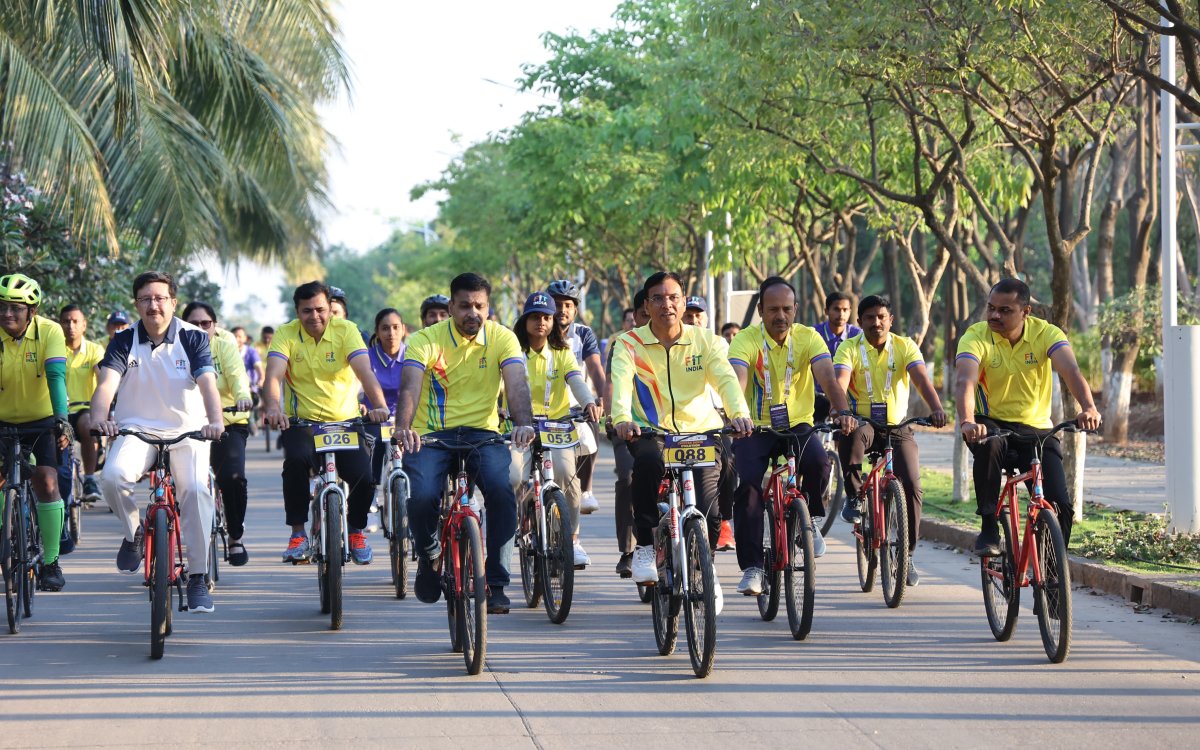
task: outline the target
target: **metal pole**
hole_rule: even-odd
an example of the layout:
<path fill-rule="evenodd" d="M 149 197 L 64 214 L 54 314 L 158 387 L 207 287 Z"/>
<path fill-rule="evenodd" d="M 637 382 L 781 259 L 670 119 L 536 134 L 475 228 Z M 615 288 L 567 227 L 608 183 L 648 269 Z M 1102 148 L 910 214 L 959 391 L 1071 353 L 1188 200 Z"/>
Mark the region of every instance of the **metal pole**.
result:
<path fill-rule="evenodd" d="M 1160 132 L 1161 154 L 1160 175 L 1161 179 L 1160 200 L 1161 243 L 1160 250 L 1162 289 L 1163 329 L 1177 325 L 1176 216 L 1177 199 L 1176 194 L 1177 178 L 1175 97 L 1165 90 L 1160 93 Z M 1165 34 L 1160 37 L 1161 78 L 1173 85 L 1176 81 L 1175 38 Z M 1171 25 L 1164 18 L 1163 26 Z"/>
<path fill-rule="evenodd" d="M 732 218 L 730 213 L 726 212 L 725 218 L 726 228 L 725 244 L 726 248 L 726 259 L 727 269 L 723 276 L 722 302 L 721 307 L 726 322 L 741 322 L 733 320 L 732 302 L 733 290 L 733 254 L 731 240 L 729 234 L 732 227 Z"/>
<path fill-rule="evenodd" d="M 714 245 L 713 231 L 709 230 L 704 234 L 704 256 L 701 270 L 703 283 L 703 292 L 705 300 L 709 307 L 708 314 L 709 327 L 716 332 L 718 310 L 715 306 L 715 294 L 712 264 Z"/>

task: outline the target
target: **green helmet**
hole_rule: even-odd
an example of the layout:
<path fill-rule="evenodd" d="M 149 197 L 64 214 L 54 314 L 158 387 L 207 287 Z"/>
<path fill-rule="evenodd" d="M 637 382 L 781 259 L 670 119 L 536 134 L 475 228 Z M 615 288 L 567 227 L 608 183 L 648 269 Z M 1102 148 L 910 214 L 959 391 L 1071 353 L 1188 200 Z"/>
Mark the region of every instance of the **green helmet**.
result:
<path fill-rule="evenodd" d="M 20 273 L 0 276 L 0 301 L 15 303 L 22 303 L 32 306 L 36 306 L 42 301 L 42 292 L 39 284 L 31 278 Z"/>

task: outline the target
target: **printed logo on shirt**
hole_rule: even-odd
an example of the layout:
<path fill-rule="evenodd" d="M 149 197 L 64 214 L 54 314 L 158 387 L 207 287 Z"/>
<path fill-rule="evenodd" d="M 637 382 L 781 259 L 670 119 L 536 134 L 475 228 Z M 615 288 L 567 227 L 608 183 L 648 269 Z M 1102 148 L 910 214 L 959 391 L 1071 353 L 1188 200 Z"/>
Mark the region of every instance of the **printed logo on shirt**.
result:
<path fill-rule="evenodd" d="M 1037 361 L 1033 352 L 1027 352 L 1025 355 L 1025 364 L 1030 365 L 1036 365 Z"/>
<path fill-rule="evenodd" d="M 128 367 L 133 368 L 139 367 L 139 363 L 137 359 L 130 359 L 128 365 Z"/>
<path fill-rule="evenodd" d="M 181 359 L 175 359 L 175 368 L 181 371 L 186 369 L 186 364 L 185 360 Z"/>
<path fill-rule="evenodd" d="M 36 363 L 37 359 L 36 352 L 29 351 L 25 353 L 25 363 Z"/>
<path fill-rule="evenodd" d="M 335 361 L 335 355 L 333 351 L 328 351 L 325 355 L 325 362 L 331 363 Z"/>
<path fill-rule="evenodd" d="M 481 356 L 479 360 L 478 369 L 485 369 L 487 366 L 487 360 L 486 356 Z"/>
<path fill-rule="evenodd" d="M 693 372 L 703 370 L 702 361 L 702 357 L 699 355 L 693 355 L 685 359 L 685 370 L 688 372 Z"/>

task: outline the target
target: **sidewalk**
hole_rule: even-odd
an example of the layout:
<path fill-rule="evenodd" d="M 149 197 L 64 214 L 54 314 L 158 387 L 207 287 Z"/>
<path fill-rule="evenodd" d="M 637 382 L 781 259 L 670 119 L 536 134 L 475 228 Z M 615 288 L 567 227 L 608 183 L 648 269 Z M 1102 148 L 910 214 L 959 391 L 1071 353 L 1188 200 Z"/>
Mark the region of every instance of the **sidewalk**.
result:
<path fill-rule="evenodd" d="M 1115 508 L 1164 515 L 1166 500 L 1166 468 L 1162 465 L 1089 454 L 1086 461 L 1085 499 Z M 921 466 L 945 472 L 952 472 L 952 459 L 953 435 L 948 432 L 925 432 L 917 431 Z"/>

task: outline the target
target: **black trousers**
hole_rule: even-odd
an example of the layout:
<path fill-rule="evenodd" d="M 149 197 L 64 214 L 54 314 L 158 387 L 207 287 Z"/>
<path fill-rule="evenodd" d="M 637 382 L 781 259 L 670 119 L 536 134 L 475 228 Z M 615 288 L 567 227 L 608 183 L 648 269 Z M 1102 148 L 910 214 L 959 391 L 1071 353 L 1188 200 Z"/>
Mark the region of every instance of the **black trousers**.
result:
<path fill-rule="evenodd" d="M 280 433 L 284 454 L 282 478 L 287 525 L 302 525 L 308 522 L 309 508 L 312 498 L 308 488 L 311 471 L 319 469 L 311 429 L 301 427 L 292 427 Z M 367 453 L 364 433 L 359 429 L 360 449 L 336 452 L 336 463 L 339 477 L 350 488 L 347 512 L 347 519 L 351 529 L 362 529 L 366 527 L 369 508 L 374 492 L 371 471 L 371 456 Z"/>
<path fill-rule="evenodd" d="M 1022 471 L 1028 470 L 1035 454 L 1035 443 L 1023 440 L 997 439 L 980 444 L 972 443 L 967 445 L 974 458 L 973 472 L 978 514 L 985 517 L 995 515 L 1000 493 L 1005 479 L 1004 470 L 1009 467 L 1009 452 L 1015 454 L 1015 463 L 1010 467 Z M 1074 510 L 1069 498 L 1060 442 L 1056 437 L 1046 440 L 1043 447 L 1042 462 L 1043 489 L 1046 500 L 1055 506 L 1065 539 L 1069 542 Z M 1024 436 L 1040 435 L 1046 432 L 1026 425 L 976 416 L 976 422 L 991 429 L 1005 429 Z"/>
<path fill-rule="evenodd" d="M 911 427 L 892 432 L 893 458 L 893 469 L 904 491 L 908 513 L 909 550 L 916 546 L 920 524 L 923 494 L 920 481 L 919 453 Z M 877 434 L 873 426 L 866 424 L 859 426 L 851 435 L 843 437 L 838 446 L 839 459 L 842 464 L 847 497 L 856 497 L 861 490 L 864 480 L 862 463 L 867 452 L 874 448 L 882 451 L 885 447 L 883 434 Z"/>
<path fill-rule="evenodd" d="M 227 528 L 232 539 L 241 539 L 244 533 L 244 524 L 247 506 L 247 482 L 245 474 L 245 453 L 249 430 L 249 425 L 226 425 L 223 438 L 211 444 L 210 453 L 210 465 L 214 472 L 217 485 L 221 492 L 225 513 Z"/>
<path fill-rule="evenodd" d="M 665 472 L 665 466 L 662 458 L 663 440 L 659 437 L 643 437 L 629 442 L 628 446 L 633 458 L 631 494 L 633 502 L 635 536 L 638 546 L 653 544 L 653 530 L 658 522 L 660 515 L 657 505 L 659 488 Z M 720 466 L 693 470 L 693 474 L 696 490 L 696 506 L 706 517 L 711 548 L 716 548 L 720 530 L 720 518 L 717 507 Z"/>

